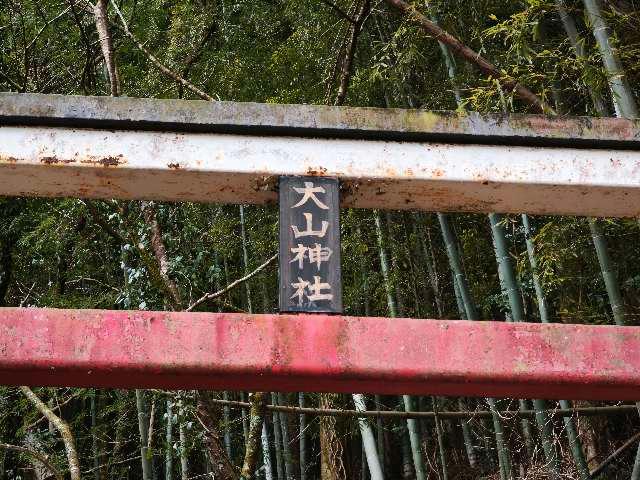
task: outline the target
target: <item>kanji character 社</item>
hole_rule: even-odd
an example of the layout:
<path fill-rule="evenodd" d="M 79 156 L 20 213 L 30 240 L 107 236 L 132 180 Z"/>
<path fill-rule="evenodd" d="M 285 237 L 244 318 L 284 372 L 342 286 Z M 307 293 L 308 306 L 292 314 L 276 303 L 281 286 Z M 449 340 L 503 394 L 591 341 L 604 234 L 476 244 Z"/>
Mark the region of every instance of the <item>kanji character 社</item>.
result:
<path fill-rule="evenodd" d="M 320 276 L 314 276 L 314 283 L 309 285 L 307 281 L 309 291 L 312 292 L 308 297 L 309 301 L 313 302 L 319 300 L 333 300 L 333 294 L 327 293 L 322 293 L 322 290 L 331 290 L 331 285 L 328 283 L 323 283 Z"/>
<path fill-rule="evenodd" d="M 297 297 L 298 301 L 298 306 L 303 306 L 303 299 L 305 295 L 305 289 L 311 284 L 307 281 L 302 279 L 303 278 L 298 277 L 298 283 L 291 283 L 291 286 L 297 290 L 294 293 L 290 298 L 292 299 Z"/>

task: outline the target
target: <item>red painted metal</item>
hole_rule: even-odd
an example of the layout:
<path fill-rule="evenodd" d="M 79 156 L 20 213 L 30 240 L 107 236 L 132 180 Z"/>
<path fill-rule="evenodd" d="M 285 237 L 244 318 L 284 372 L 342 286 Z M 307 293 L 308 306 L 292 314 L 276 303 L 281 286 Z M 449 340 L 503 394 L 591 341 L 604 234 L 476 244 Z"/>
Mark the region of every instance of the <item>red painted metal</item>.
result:
<path fill-rule="evenodd" d="M 270 315 L 2 308 L 0 312 L 0 384 L 183 389 L 240 389 L 245 390 L 363 392 L 515 397 L 637 400 L 640 396 L 640 327 L 627 327 L 346 317 L 325 315 Z"/>

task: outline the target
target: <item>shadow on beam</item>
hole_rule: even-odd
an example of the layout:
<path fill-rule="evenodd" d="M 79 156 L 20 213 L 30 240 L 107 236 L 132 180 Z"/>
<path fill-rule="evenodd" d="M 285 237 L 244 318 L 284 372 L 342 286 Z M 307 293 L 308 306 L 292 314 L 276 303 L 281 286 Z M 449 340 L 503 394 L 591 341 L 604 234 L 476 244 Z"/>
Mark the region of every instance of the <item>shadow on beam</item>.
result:
<path fill-rule="evenodd" d="M 637 400 L 640 389 L 640 327 L 628 327 L 347 317 L 323 315 L 251 315 L 245 314 L 0 308 L 0 383 L 9 385 L 84 386 L 119 388 L 208 389 L 235 390 L 363 392 L 390 394 L 423 394 L 533 398 L 561 398 L 603 400 Z"/>

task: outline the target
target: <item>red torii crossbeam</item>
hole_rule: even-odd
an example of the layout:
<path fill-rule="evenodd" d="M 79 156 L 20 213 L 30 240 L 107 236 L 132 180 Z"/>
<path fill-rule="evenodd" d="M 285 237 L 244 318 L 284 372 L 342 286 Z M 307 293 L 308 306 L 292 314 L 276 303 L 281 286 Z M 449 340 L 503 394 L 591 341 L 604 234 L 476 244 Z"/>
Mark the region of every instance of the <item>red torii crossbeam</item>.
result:
<path fill-rule="evenodd" d="M 127 311 L 0 308 L 0 384 L 134 388 L 357 392 L 509 397 L 636 400 L 640 395 L 640 329 L 633 327 L 375 318 L 301 314 L 293 315 Z"/>

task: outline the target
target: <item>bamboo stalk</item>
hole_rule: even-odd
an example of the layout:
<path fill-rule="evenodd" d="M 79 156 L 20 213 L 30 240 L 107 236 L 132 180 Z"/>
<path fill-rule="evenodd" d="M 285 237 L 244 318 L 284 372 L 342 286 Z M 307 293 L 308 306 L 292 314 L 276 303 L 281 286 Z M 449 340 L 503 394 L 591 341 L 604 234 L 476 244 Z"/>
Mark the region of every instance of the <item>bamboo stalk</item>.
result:
<path fill-rule="evenodd" d="M 598 219 L 590 218 L 589 223 L 590 230 L 595 248 L 610 304 L 614 321 L 617 325 L 624 326 L 626 323 L 625 319 L 624 304 L 621 293 L 612 264 L 608 249 L 606 239 Z"/>
<path fill-rule="evenodd" d="M 274 444 L 276 456 L 276 471 L 278 480 L 285 480 L 284 462 L 282 454 L 282 444 L 280 422 L 280 417 L 277 410 L 274 408 L 268 408 L 268 410 L 272 411 L 272 419 L 274 434 Z M 275 393 L 271 392 L 271 399 L 273 406 L 277 406 L 277 397 Z"/>
<path fill-rule="evenodd" d="M 621 62 L 617 53 L 611 43 L 611 31 L 604 17 L 601 4 L 599 0 L 583 0 L 589 21 L 597 44 L 601 54 L 603 63 L 607 74 L 609 86 L 612 93 L 612 98 L 617 116 L 627 118 L 636 118 L 640 117 L 639 109 L 635 100 L 633 92 L 629 84 Z"/>
<path fill-rule="evenodd" d="M 362 442 L 366 457 L 366 461 L 370 474 L 371 480 L 383 480 L 384 477 L 377 450 L 376 441 L 371 428 L 366 418 L 362 417 L 359 417 L 358 423 L 362 438 Z M 356 411 L 361 412 L 366 411 L 366 401 L 364 395 L 360 394 L 353 394 L 352 396 Z"/>
<path fill-rule="evenodd" d="M 280 426 L 282 434 L 282 444 L 284 461 L 286 480 L 293 480 L 295 476 L 293 468 L 292 455 L 290 445 L 290 441 L 288 427 L 288 421 L 286 417 L 283 413 L 280 413 Z M 284 394 L 278 392 L 277 396 L 279 405 L 287 406 L 287 402 Z"/>
<path fill-rule="evenodd" d="M 173 415 L 173 405 L 171 400 L 167 398 L 166 407 L 166 423 L 165 468 L 165 480 L 172 480 L 173 476 L 173 423 L 172 419 Z"/>
<path fill-rule="evenodd" d="M 531 266 L 533 283 L 536 294 L 540 319 L 542 323 L 550 323 L 550 321 L 545 294 L 543 290 L 538 272 L 538 268 L 530 223 L 529 218 L 526 214 L 522 214 L 522 222 L 524 229 L 525 239 L 529 261 Z M 572 418 L 566 415 L 563 419 L 573 458 L 581 480 L 589 480 L 589 471 L 581 441 L 578 435 Z M 569 402 L 565 400 L 560 400 L 561 407 L 566 409 L 570 408 Z"/>
<path fill-rule="evenodd" d="M 148 434 L 149 420 L 144 391 L 139 389 L 135 391 L 138 418 L 138 422 L 140 441 L 140 449 L 142 472 L 142 476 L 143 480 L 151 480 L 152 470 L 151 464 L 148 452 Z"/>
<path fill-rule="evenodd" d="M 265 416 L 265 420 L 263 421 L 261 438 L 262 446 L 263 459 L 265 474 L 265 480 L 273 480 L 273 470 L 270 451 L 269 446 L 269 437 L 267 424 Z"/>
<path fill-rule="evenodd" d="M 375 210 L 374 215 L 378 245 L 378 249 L 385 288 L 387 295 L 387 299 L 390 316 L 394 318 L 398 316 L 398 309 L 395 297 L 395 291 L 393 283 L 390 277 L 385 235 L 382 226 L 382 221 L 379 211 Z M 407 426 L 411 448 L 411 452 L 413 460 L 414 468 L 417 480 L 426 480 L 426 476 L 422 459 L 421 446 L 416 419 L 407 418 Z M 402 400 L 406 411 L 409 412 L 413 410 L 412 405 L 412 398 L 408 395 L 403 395 Z"/>
<path fill-rule="evenodd" d="M 477 309 L 472 297 L 466 276 L 463 271 L 461 262 L 454 235 L 449 223 L 448 216 L 442 213 L 437 213 L 438 218 L 444 243 L 446 248 L 449 264 L 459 291 L 466 314 L 466 318 L 470 320 L 479 320 Z M 505 443 L 502 422 L 495 405 L 495 399 L 488 398 L 487 402 L 490 408 L 491 417 L 493 421 L 497 453 L 501 476 L 501 480 L 505 480 L 511 477 L 511 465 L 509 452 Z"/>
<path fill-rule="evenodd" d="M 299 418 L 299 434 L 300 438 L 299 443 L 299 452 L 300 474 L 300 480 L 306 480 L 307 467 L 307 463 L 306 459 L 307 455 L 306 432 L 306 413 L 300 413 Z M 304 408 L 305 404 L 305 395 L 302 391 L 298 395 L 299 408 Z"/>
<path fill-rule="evenodd" d="M 509 307 L 513 321 L 525 321 L 525 315 L 519 285 L 516 278 L 515 271 L 510 257 L 502 215 L 493 213 L 489 216 L 496 254 L 500 279 L 509 301 Z M 552 478 L 559 478 L 561 474 L 558 455 L 553 440 L 550 419 L 547 413 L 544 400 L 534 399 L 535 418 L 538 427 L 545 455 L 547 468 Z"/>

